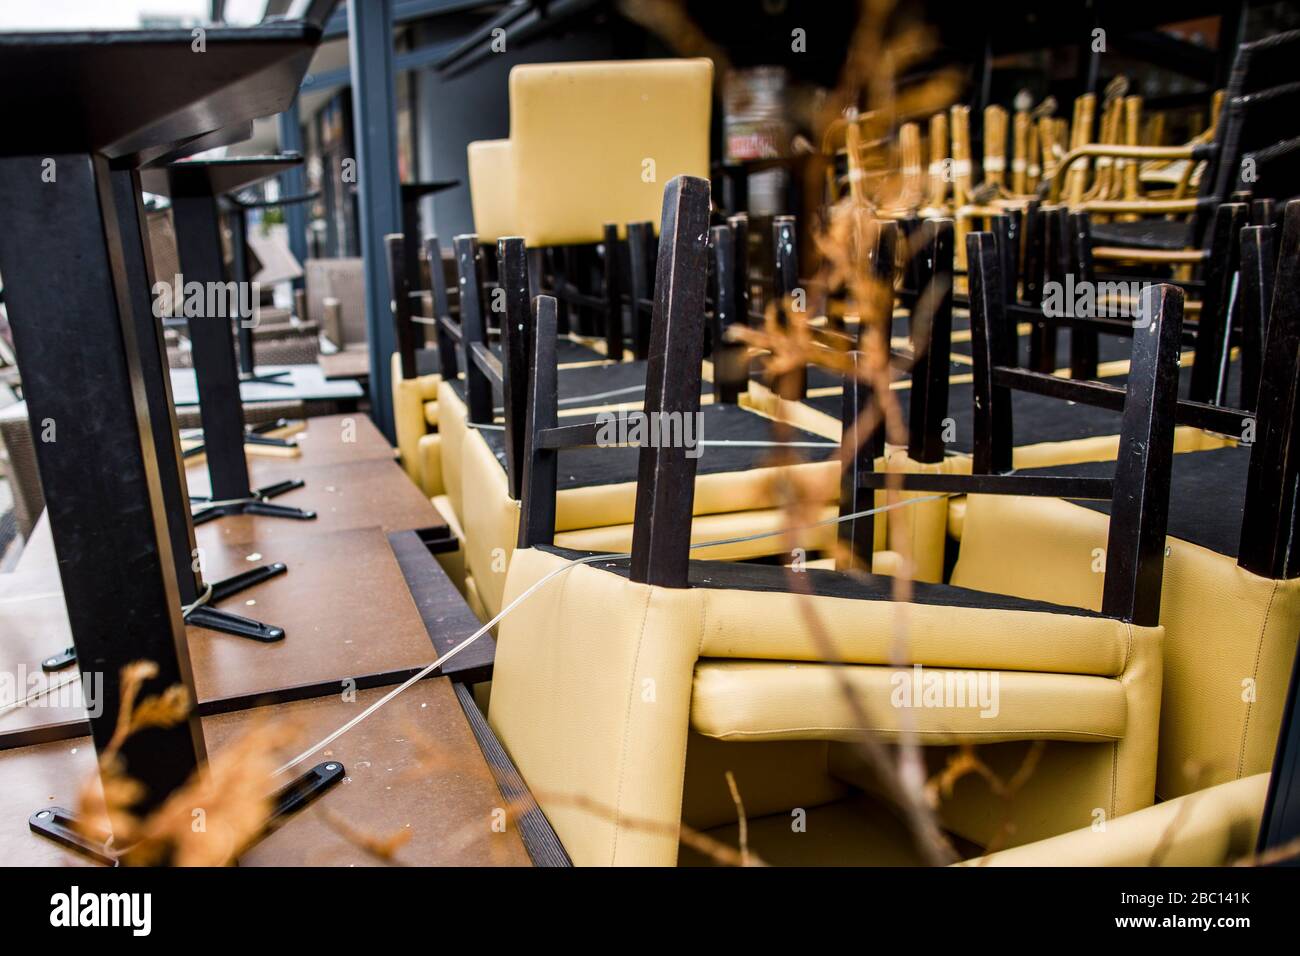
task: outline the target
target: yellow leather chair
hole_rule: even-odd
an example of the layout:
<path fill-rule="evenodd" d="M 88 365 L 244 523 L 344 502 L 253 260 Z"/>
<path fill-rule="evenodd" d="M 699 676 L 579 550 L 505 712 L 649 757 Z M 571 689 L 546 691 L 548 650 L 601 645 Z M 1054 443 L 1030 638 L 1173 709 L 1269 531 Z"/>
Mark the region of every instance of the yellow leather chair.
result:
<path fill-rule="evenodd" d="M 713 69 L 709 59 L 669 59 L 517 65 L 510 71 L 510 161 L 515 235 L 522 235 L 530 248 L 601 242 L 605 223 L 659 222 L 664 184 L 677 175 L 709 177 L 709 138 Z"/>
<path fill-rule="evenodd" d="M 963 866 L 1059 867 L 1064 866 L 1159 866 L 1203 867 L 1228 866 L 1253 856 L 1266 799 L 1269 773 L 1262 773 L 1214 786 L 1107 821 L 1104 825 L 1089 826 L 1051 838 L 964 861 Z"/>
<path fill-rule="evenodd" d="M 705 59 L 670 59 L 532 64 L 513 67 L 509 79 L 510 139 L 470 142 L 467 152 L 472 207 L 479 241 L 486 245 L 506 236 L 522 236 L 530 248 L 603 242 L 605 223 L 658 222 L 664 183 L 679 174 L 709 177 L 709 137 L 712 96 L 712 61 Z M 441 473 L 451 508 L 460 516 L 463 508 L 460 479 L 466 408 L 448 383 L 437 386 L 441 437 L 437 441 Z"/>
<path fill-rule="evenodd" d="M 494 244 L 498 238 L 520 234 L 518 212 L 515 201 L 513 159 L 510 139 L 471 142 L 467 148 L 469 184 L 475 231 L 481 243 Z"/>
<path fill-rule="evenodd" d="M 1219 785 L 1045 839 L 960 860 L 956 867 L 1221 867 L 1253 859 L 1270 776 L 1264 773 Z M 780 776 L 763 764 L 742 757 L 743 751 L 761 748 L 732 745 L 725 758 L 748 808 L 752 797 L 764 810 L 760 816 L 746 812 L 746 847 L 752 858 L 773 866 L 917 866 L 926 863 L 906 826 L 880 801 L 851 793 L 835 793 L 829 801 L 806 808 L 780 797 Z M 694 816 L 706 821 L 717 817 L 729 822 L 698 827 L 700 834 L 731 852 L 725 856 L 708 854 L 684 842 L 679 849 L 678 866 L 734 865 L 740 854 L 739 826 L 721 769 L 707 799 L 688 794 L 683 813 L 684 823 Z M 703 749 L 698 738 L 693 735 L 688 746 L 688 765 L 693 771 Z M 792 761 L 790 751 L 765 751 L 764 763 Z"/>
<path fill-rule="evenodd" d="M 1270 766 L 1300 629 L 1300 578 L 1288 550 L 1289 530 L 1285 489 L 1257 483 L 1257 475 L 1281 474 L 1275 435 L 1289 432 L 1297 412 L 1288 384 L 1297 375 L 1291 335 L 1297 323 L 1296 290 L 1300 285 L 1300 202 L 1289 203 L 1273 296 L 1259 417 L 1224 411 L 1233 426 L 1250 422 L 1256 437 L 1255 445 L 1222 447 L 1175 456 L 1161 617 L 1167 635 L 1157 794 L 1170 799 L 1206 786 L 1262 772 Z M 954 584 L 1097 608 L 1109 515 L 1090 505 L 1054 500 L 995 499 L 969 498 L 961 530 L 961 553 L 952 575 Z M 1242 282 L 1242 302 L 1258 316 L 1268 306 L 1251 298 L 1249 283 Z M 1083 470 L 1098 475 L 1108 468 L 1093 464 Z M 1260 231 L 1254 226 L 1242 234 L 1258 239 Z"/>
<path fill-rule="evenodd" d="M 1114 538 L 1141 568 L 1132 580 L 1117 574 L 1104 614 L 933 585 L 916 585 L 910 601 L 890 601 L 890 579 L 726 562 L 685 563 L 684 541 L 664 528 L 690 514 L 689 472 L 677 471 L 670 452 L 642 449 L 642 490 L 631 563 L 550 545 L 556 465 L 544 442 L 554 406 L 545 382 L 531 386 L 535 429 L 528 443 L 523 545 L 510 564 L 505 601 L 523 612 L 506 615 L 500 629 L 489 719 L 576 863 L 673 865 L 678 857 L 678 829 L 692 784 L 688 748 L 693 739 L 746 747 L 785 747 L 788 769 L 807 772 L 761 789 L 754 813 L 824 804 L 847 784 L 860 784 L 852 761 L 832 762 L 829 751 L 871 729 L 887 742 L 910 734 L 930 751 L 963 743 L 989 744 L 980 753 L 1002 773 L 1037 741 L 1048 741 L 1037 767 L 1011 802 L 980 786 L 963 786 L 942 809 L 943 824 L 968 840 L 987 846 L 1011 823 L 1013 842 L 1029 842 L 1089 823 L 1098 807 L 1110 819 L 1148 806 L 1153 800 L 1162 643 L 1147 572 L 1161 558 L 1140 549 L 1141 535 Z M 1174 397 L 1168 388 L 1181 316 L 1153 311 L 1155 334 L 1144 341 L 1137 398 L 1171 416 Z M 1144 432 L 1136 403 L 1125 434 L 1136 465 L 1117 493 L 1127 507 L 1161 493 L 1159 472 L 1172 442 L 1172 428 Z M 968 679 L 1001 688 L 979 701 L 913 705 L 896 697 L 919 679 L 942 688 Z M 688 292 L 670 299 L 679 313 L 655 316 L 655 341 L 666 351 L 671 327 L 698 311 Z M 656 409 L 690 407 L 690 381 L 666 388 Z M 1162 513 L 1144 505 L 1132 525 L 1146 530 Z M 1180 304 L 1176 291 L 1165 289 L 1160 300 Z M 708 807 L 688 807 L 697 825 Z"/>

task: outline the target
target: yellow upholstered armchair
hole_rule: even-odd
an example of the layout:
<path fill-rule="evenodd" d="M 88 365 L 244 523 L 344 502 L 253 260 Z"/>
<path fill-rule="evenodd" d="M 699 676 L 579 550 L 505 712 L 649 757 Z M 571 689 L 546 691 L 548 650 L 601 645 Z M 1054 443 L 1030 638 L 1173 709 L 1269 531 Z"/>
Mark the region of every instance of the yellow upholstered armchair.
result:
<path fill-rule="evenodd" d="M 520 538 L 507 581 L 505 602 L 526 601 L 527 615 L 506 615 L 500 630 L 489 719 L 576 863 L 672 865 L 678 859 L 679 822 L 705 828 L 722 824 L 735 807 L 695 800 L 699 783 L 761 751 L 782 768 L 742 795 L 751 819 L 837 804 L 856 788 L 872 786 L 855 747 L 868 732 L 888 742 L 914 740 L 940 765 L 951 745 L 976 744 L 998 772 L 1013 773 L 1028 753 L 1046 747 L 1014 800 L 1005 800 L 975 780 L 964 780 L 940 810 L 944 827 L 981 846 L 995 843 L 1011 824 L 1013 844 L 1031 841 L 1091 823 L 1098 807 L 1109 818 L 1141 809 L 1153 801 L 1162 632 L 1158 624 L 1160 547 L 1169 466 L 1181 293 L 1164 286 L 1147 294 L 1149 332 L 1138 339 L 1125 403 L 1123 472 L 1112 482 L 874 474 L 875 439 L 840 450 L 854 461 L 848 509 L 888 478 L 908 490 L 951 491 L 975 481 L 983 491 L 1111 497 L 1127 518 L 1112 531 L 1102 613 L 941 585 L 917 585 L 906 602 L 891 601 L 889 580 L 846 570 L 792 572 L 773 566 L 687 560 L 694 471 L 687 447 L 642 446 L 630 559 L 565 550 L 553 545 L 558 453 L 568 446 L 598 444 L 594 425 L 563 425 L 556 415 L 551 299 L 537 300 Z M 673 284 L 657 298 L 646 405 L 649 415 L 683 415 L 697 411 L 703 304 L 707 184 L 688 179 L 668 185 L 659 272 Z M 869 513 L 850 509 L 845 524 L 869 520 Z M 944 696 L 961 686 L 962 703 Z"/>

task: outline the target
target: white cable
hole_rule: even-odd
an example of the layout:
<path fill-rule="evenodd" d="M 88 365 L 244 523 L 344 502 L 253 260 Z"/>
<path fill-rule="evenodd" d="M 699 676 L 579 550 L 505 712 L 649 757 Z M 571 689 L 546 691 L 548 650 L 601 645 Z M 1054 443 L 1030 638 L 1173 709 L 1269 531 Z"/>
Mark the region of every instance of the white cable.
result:
<path fill-rule="evenodd" d="M 764 448 L 771 447 L 820 448 L 840 448 L 839 442 L 791 441 L 736 440 L 702 440 L 696 442 L 696 446 L 720 446 Z"/>
<path fill-rule="evenodd" d="M 79 680 L 81 675 L 77 672 L 57 682 L 53 682 L 30 693 L 25 697 L 0 706 L 0 717 L 52 692 Z"/>
<path fill-rule="evenodd" d="M 631 558 L 629 553 L 590 554 L 573 560 L 553 570 L 531 585 L 490 620 L 462 642 L 396 687 L 324 738 L 277 769 L 273 776 L 277 776 L 293 768 L 334 742 L 416 683 L 429 675 L 474 643 L 551 579 L 579 565 Z M 926 501 L 950 497 L 948 492 L 897 502 L 851 514 L 823 520 L 794 528 L 785 528 L 748 535 L 697 543 L 689 546 L 691 550 L 743 543 L 784 534 L 793 531 L 810 529 L 886 512 Z"/>
<path fill-rule="evenodd" d="M 187 617 L 195 609 L 209 603 L 213 592 L 213 587 L 210 583 L 206 585 L 204 592 L 197 597 L 193 603 L 182 605 L 182 616 Z"/>

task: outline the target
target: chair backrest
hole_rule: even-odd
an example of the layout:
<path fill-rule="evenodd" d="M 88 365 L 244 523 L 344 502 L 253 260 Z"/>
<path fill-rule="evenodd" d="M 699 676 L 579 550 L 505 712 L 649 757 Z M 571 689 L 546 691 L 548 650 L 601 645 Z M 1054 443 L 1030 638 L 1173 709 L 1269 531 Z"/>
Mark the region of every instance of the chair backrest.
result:
<path fill-rule="evenodd" d="M 713 68 L 707 58 L 519 65 L 510 74 L 510 141 L 516 233 L 523 236 L 530 247 L 602 242 L 604 225 L 657 219 L 663 184 L 676 175 L 709 176 L 709 139 Z"/>
<path fill-rule="evenodd" d="M 875 488 L 894 486 L 907 491 L 1024 495 L 1111 500 L 1112 511 L 1102 606 L 1103 614 L 1143 625 L 1158 624 L 1178 379 L 1177 371 L 1182 315 L 1183 292 L 1172 285 L 1148 286 L 1139 302 L 1140 331 L 1136 333 L 1127 387 L 1075 381 L 1021 368 L 1015 358 L 1013 328 L 1007 324 L 999 245 L 992 232 L 976 232 L 967 237 L 974 371 L 975 445 L 973 475 L 888 475 L 873 473 L 870 445 L 855 464 L 857 486 Z M 1120 451 L 1114 479 L 1010 474 L 1012 441 L 1011 389 L 1121 410 Z M 861 530 L 864 540 L 870 541 L 870 527 Z"/>
<path fill-rule="evenodd" d="M 665 186 L 655 285 L 655 298 L 643 420 L 654 428 L 699 413 L 704 334 L 710 199 L 708 179 L 678 175 Z M 604 424 L 596 422 L 559 426 L 555 344 L 557 302 L 550 296 L 540 296 L 533 302 L 522 505 L 518 546 L 525 548 L 552 542 L 555 525 L 558 453 L 561 449 L 600 445 Z M 686 587 L 696 459 L 685 445 L 652 441 L 641 446 L 633 533 L 631 575 L 634 581 L 672 587 Z M 677 436 L 687 432 L 678 426 Z"/>
<path fill-rule="evenodd" d="M 1189 399 L 1174 402 L 1173 422 L 1236 437 L 1253 436 L 1237 563 L 1250 572 L 1275 579 L 1300 576 L 1300 445 L 1297 441 L 1300 411 L 1300 200 L 1286 205 L 1278 256 L 1274 256 L 1276 226 L 1243 226 L 1239 240 L 1241 280 L 1238 291 L 1244 339 L 1253 338 L 1264 344 L 1246 347 L 1251 354 L 1262 355 L 1258 369 L 1243 369 L 1244 388 L 1257 388 L 1257 399 L 1236 408 Z M 998 474 L 1011 471 L 1014 419 L 1010 405 L 1010 389 L 1016 387 L 1068 400 L 1127 410 L 1124 389 L 1111 384 L 1075 381 L 1017 368 L 1016 355 L 1008 346 L 1010 318 L 1002 301 L 988 291 L 999 286 L 997 256 L 980 240 L 970 240 L 971 296 L 975 370 L 975 437 L 973 470 L 979 474 Z M 1150 334 L 1141 311 L 1138 323 L 1125 323 L 1135 338 L 1133 374 L 1138 372 L 1138 346 Z M 1120 331 L 1116 320 L 1063 318 L 1072 325 Z M 1121 444 L 1120 466 L 1132 455 Z M 1116 507 L 1111 527 L 1115 533 L 1121 513 Z"/>
<path fill-rule="evenodd" d="M 341 314 L 340 342 L 334 343 L 339 346 L 367 342 L 367 334 L 365 318 L 366 312 L 363 261 L 359 258 L 335 258 L 331 259 L 308 259 L 305 264 L 305 282 L 309 318 L 318 322 L 324 327 L 325 299 L 330 298 L 338 300 Z"/>
<path fill-rule="evenodd" d="M 515 224 L 513 155 L 510 139 L 471 142 L 467 148 L 469 187 L 475 231 L 481 242 L 494 242 L 501 237 L 518 235 L 520 231 Z"/>
<path fill-rule="evenodd" d="M 1076 284 L 1098 281 L 1092 253 L 1091 222 L 1088 212 L 1070 212 L 1064 207 L 1041 208 L 1031 203 L 1023 219 L 1025 236 L 1023 301 L 1015 293 L 1016 220 L 1006 216 L 991 217 L 991 227 L 1000 246 L 1006 311 L 1015 319 L 1032 323 L 1028 367 L 1047 374 L 1055 370 L 1059 322 L 1047 321 L 1042 312 L 1042 300 L 1047 282 L 1066 288 L 1070 275 Z M 1240 231 L 1250 219 L 1252 209 L 1244 203 L 1209 204 L 1212 226 L 1200 286 L 1202 305 L 1194 333 L 1185 327 L 1184 337 L 1196 346 L 1189 396 L 1200 402 L 1220 404 L 1226 401 L 1234 283 L 1238 271 Z M 1069 314 L 1070 370 L 1072 378 L 1095 378 L 1098 367 L 1098 332 L 1126 336 L 1132 335 L 1131 323 L 1115 318 L 1088 321 L 1089 317 Z M 1104 288 L 1097 286 L 1096 302 L 1104 301 Z"/>
<path fill-rule="evenodd" d="M 1199 190 L 1200 199 L 1223 202 L 1230 196 L 1243 176 L 1242 160 L 1246 155 L 1263 149 L 1271 144 L 1295 138 L 1300 132 L 1297 111 L 1300 106 L 1300 83 L 1296 82 L 1295 63 L 1300 53 L 1300 29 L 1241 44 L 1235 56 L 1213 145 L 1212 160 L 1202 175 Z M 1213 204 L 1201 206 L 1194 219 L 1194 241 L 1200 245 L 1210 224 Z M 1246 173 L 1246 182 L 1250 181 L 1254 173 Z"/>
<path fill-rule="evenodd" d="M 1245 227 L 1241 236 L 1243 323 L 1258 330 L 1265 340 L 1251 453 L 1238 554 L 1239 564 L 1252 572 L 1276 579 L 1300 576 L 1300 416 L 1300 259 L 1300 199 L 1287 203 L 1276 261 L 1272 253 L 1274 226 Z M 1240 421 L 1244 430 L 1251 416 L 1242 411 Z"/>

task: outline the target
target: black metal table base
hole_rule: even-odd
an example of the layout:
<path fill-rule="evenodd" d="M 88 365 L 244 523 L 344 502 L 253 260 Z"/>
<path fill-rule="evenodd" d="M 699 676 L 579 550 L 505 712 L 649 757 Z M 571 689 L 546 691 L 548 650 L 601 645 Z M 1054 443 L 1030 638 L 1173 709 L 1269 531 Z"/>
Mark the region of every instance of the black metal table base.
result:
<path fill-rule="evenodd" d="M 263 582 L 287 572 L 287 565 L 277 562 L 248 570 L 211 584 L 202 598 L 183 610 L 183 617 L 186 624 L 218 631 L 267 643 L 277 642 L 286 636 L 283 628 L 263 623 L 213 606 Z M 70 647 L 41 661 L 41 667 L 44 672 L 51 673 L 66 669 L 77 663 L 76 647 Z"/>
<path fill-rule="evenodd" d="M 291 449 L 298 446 L 292 439 L 272 436 L 266 433 L 288 427 L 292 422 L 282 418 L 274 421 L 245 427 L 244 446 L 265 446 Z M 190 459 L 206 453 L 206 443 L 202 442 L 183 451 L 183 458 Z M 279 382 L 270 382 L 270 384 L 291 384 Z M 241 379 L 241 381 L 251 381 L 254 379 Z M 276 375 L 290 373 L 270 373 Z"/>
<path fill-rule="evenodd" d="M 293 381 L 283 381 L 284 377 L 292 375 L 289 369 L 271 372 L 257 372 L 249 373 L 240 371 L 239 378 L 239 383 L 253 383 L 289 387 L 293 387 Z"/>
<path fill-rule="evenodd" d="M 272 504 L 268 499 L 304 486 L 303 480 L 287 480 L 252 491 L 249 497 L 212 503 L 209 499 L 191 497 L 191 504 L 205 505 L 193 514 L 192 520 L 195 526 L 220 517 L 243 514 L 286 518 L 298 520 L 312 520 L 316 518 L 316 512 L 289 506 Z"/>
<path fill-rule="evenodd" d="M 268 643 L 282 640 L 285 635 L 284 629 L 235 614 L 213 605 L 265 581 L 287 572 L 287 565 L 278 562 L 251 569 L 212 584 L 204 599 L 191 606 L 184 616 L 187 624 Z"/>
<path fill-rule="evenodd" d="M 102 865 L 113 867 L 119 865 L 118 857 L 111 847 L 111 838 L 107 835 L 92 837 L 84 835 L 78 827 L 75 814 L 61 807 L 51 806 L 33 812 L 29 817 L 29 829 L 34 833 L 81 854 Z M 335 784 L 342 780 L 346 772 L 344 765 L 334 760 L 316 765 L 277 791 L 272 803 L 272 810 L 258 840 L 275 830 L 291 815 L 320 797 Z"/>

